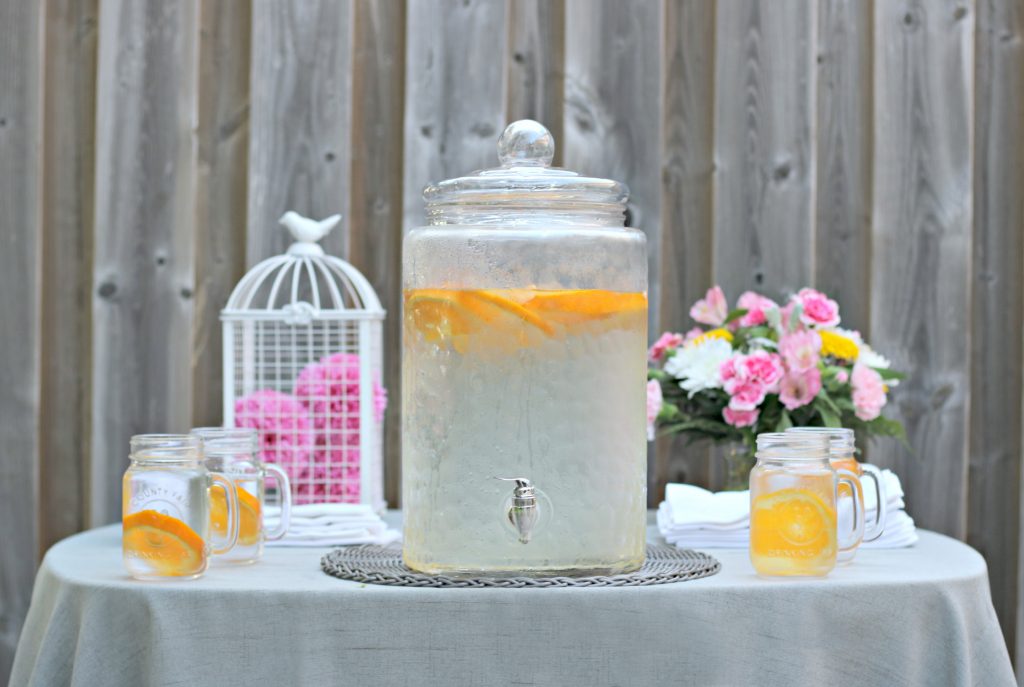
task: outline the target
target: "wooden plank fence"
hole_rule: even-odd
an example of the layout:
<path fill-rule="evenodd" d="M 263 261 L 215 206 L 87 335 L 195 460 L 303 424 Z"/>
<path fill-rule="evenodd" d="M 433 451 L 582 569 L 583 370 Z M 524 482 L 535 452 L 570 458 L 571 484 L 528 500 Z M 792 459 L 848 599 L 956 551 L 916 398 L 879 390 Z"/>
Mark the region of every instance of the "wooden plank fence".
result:
<path fill-rule="evenodd" d="M 496 164 L 495 140 L 508 120 L 529 116 L 547 123 L 559 145 L 556 161 L 583 172 L 622 179 L 632 188 L 629 216 L 650 237 L 651 332 L 688 327 L 688 306 L 715 282 L 733 298 L 749 287 L 778 297 L 809 283 L 839 299 L 847 326 L 858 328 L 910 375 L 894 394 L 892 411 L 908 425 L 912 452 L 889 442 L 870 447 L 871 461 L 899 471 L 917 524 L 964 539 L 985 554 L 995 604 L 1011 653 L 1024 656 L 1021 453 L 1024 440 L 1024 195 L 1024 0 L 130 0 L 0 0 L 0 429 L 0 520 L 8 524 L 0 557 L 0 681 L 6 677 L 29 598 L 34 564 L 49 544 L 80 529 L 117 520 L 129 435 L 145 431 L 177 431 L 220 421 L 220 307 L 244 270 L 287 244 L 275 220 L 287 208 L 313 215 L 346 214 L 326 247 L 366 272 L 391 314 L 386 327 L 386 381 L 394 401 L 388 415 L 386 491 L 391 505 L 398 505 L 400 477 L 398 385 L 401 236 L 422 221 L 421 189 L 427 182 Z M 667 481 L 685 479 L 714 486 L 722 477 L 713 451 L 662 440 L 652 453 L 651 500 L 657 502 Z"/>

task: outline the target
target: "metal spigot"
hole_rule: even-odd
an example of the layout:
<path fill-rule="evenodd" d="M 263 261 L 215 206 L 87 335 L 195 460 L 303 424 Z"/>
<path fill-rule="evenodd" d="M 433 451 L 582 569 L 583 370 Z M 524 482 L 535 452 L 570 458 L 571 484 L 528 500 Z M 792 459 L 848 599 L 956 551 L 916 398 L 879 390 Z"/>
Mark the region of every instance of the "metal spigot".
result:
<path fill-rule="evenodd" d="M 510 522 L 519 534 L 519 541 L 524 544 L 529 543 L 532 532 L 540 517 L 539 505 L 535 489 L 530 480 L 526 478 L 503 478 L 497 477 L 496 479 L 515 482 L 512 499 L 512 504 L 508 511 L 507 516 Z"/>

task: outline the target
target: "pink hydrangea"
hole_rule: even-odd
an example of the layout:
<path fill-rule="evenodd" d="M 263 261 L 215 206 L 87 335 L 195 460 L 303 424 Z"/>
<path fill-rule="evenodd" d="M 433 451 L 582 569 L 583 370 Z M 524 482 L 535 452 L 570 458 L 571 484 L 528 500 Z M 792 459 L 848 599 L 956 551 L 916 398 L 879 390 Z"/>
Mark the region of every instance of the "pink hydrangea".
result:
<path fill-rule="evenodd" d="M 677 348 L 685 343 L 685 335 L 677 333 L 665 332 L 659 338 L 650 348 L 648 354 L 650 361 L 658 363 L 662 362 L 667 351 Z"/>
<path fill-rule="evenodd" d="M 816 366 L 802 372 L 792 371 L 786 374 L 780 385 L 779 396 L 780 400 L 789 411 L 804 406 L 813 401 L 822 388 L 820 372 Z"/>
<path fill-rule="evenodd" d="M 300 502 L 334 501 L 359 502 L 360 428 L 360 372 L 358 355 L 347 353 L 336 353 L 306 366 L 298 375 L 295 385 L 295 395 L 310 413 L 315 434 L 315 451 L 312 471 L 301 474 L 297 480 L 296 498 Z M 382 422 L 387 403 L 386 390 L 375 381 L 372 392 L 374 416 L 376 423 Z"/>
<path fill-rule="evenodd" d="M 697 322 L 715 327 L 721 326 L 725 321 L 728 314 L 728 305 L 722 289 L 716 285 L 709 289 L 703 299 L 697 301 L 690 309 L 690 316 Z"/>
<path fill-rule="evenodd" d="M 856 417 L 864 421 L 870 421 L 878 417 L 887 401 L 886 397 L 885 386 L 880 374 L 875 370 L 865 365 L 857 364 L 853 368 L 851 379 L 853 389 L 852 398 L 854 404 Z"/>
<path fill-rule="evenodd" d="M 779 345 L 779 352 L 791 372 L 805 372 L 818 365 L 821 346 L 821 338 L 815 331 L 805 330 L 782 336 Z"/>
<path fill-rule="evenodd" d="M 739 319 L 739 326 L 744 327 L 750 327 L 764 324 L 767 320 L 766 311 L 779 307 L 773 300 L 751 291 L 747 291 L 740 296 L 737 302 L 737 307 L 748 311 Z"/>
<path fill-rule="evenodd" d="M 660 383 L 656 380 L 649 380 L 647 384 L 647 398 L 646 402 L 647 422 L 647 430 L 648 440 L 651 441 L 655 438 L 655 432 L 656 420 L 663 404 L 663 396 Z"/>
<path fill-rule="evenodd" d="M 736 410 L 727 406 L 723 411 L 723 417 L 726 423 L 738 428 L 754 426 L 759 418 L 759 410 Z"/>
<path fill-rule="evenodd" d="M 279 465 L 288 475 L 290 479 L 295 479 L 309 463 L 314 444 L 313 424 L 307 408 L 293 395 L 270 389 L 263 389 L 238 398 L 235 403 L 235 423 L 237 427 L 251 428 L 257 430 L 259 438 L 259 456 L 262 461 Z"/>
<path fill-rule="evenodd" d="M 840 323 L 839 309 L 838 304 L 823 293 L 809 288 L 804 288 L 799 291 L 795 298 L 802 306 L 802 311 L 800 317 L 802 323 L 808 326 L 814 326 L 819 328 L 834 327 Z"/>

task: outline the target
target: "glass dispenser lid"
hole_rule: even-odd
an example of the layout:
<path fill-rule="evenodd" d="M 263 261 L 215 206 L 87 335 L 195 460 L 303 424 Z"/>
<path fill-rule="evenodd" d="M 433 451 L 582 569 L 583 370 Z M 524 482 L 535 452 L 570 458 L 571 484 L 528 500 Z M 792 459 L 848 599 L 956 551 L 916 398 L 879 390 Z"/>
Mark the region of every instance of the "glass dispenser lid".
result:
<path fill-rule="evenodd" d="M 623 183 L 608 179 L 584 176 L 572 171 L 551 166 L 555 150 L 554 137 L 542 124 L 532 120 L 519 120 L 509 125 L 498 139 L 498 157 L 500 166 L 432 184 L 422 193 L 432 222 L 440 217 L 442 224 L 453 208 L 460 208 L 457 219 L 473 223 L 476 218 L 467 215 L 471 207 L 494 219 L 503 207 L 512 215 L 528 212 L 532 214 L 549 212 L 558 214 L 577 213 L 592 220 L 596 214 L 607 215 L 621 225 L 628 197 L 628 188 Z"/>

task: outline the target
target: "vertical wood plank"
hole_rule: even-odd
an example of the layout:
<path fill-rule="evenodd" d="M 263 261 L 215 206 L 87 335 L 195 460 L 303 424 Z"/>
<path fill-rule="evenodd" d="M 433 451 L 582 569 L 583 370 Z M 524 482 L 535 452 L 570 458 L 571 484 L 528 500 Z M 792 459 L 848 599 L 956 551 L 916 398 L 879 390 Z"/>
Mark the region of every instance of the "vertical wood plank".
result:
<path fill-rule="evenodd" d="M 613 0 L 568 0 L 566 5 L 565 130 L 563 146 L 565 165 L 577 172 L 624 181 L 631 189 L 626 223 L 644 231 L 648 239 L 649 305 L 649 332 L 658 332 L 661 297 L 662 203 L 662 175 L 655 161 L 661 161 L 663 101 L 662 59 L 664 47 L 664 3 L 660 0 L 623 3 Z M 666 478 L 664 469 L 659 469 L 657 450 L 649 450 L 648 502 L 655 506 L 663 495 L 658 482 Z"/>
<path fill-rule="evenodd" d="M 526 118 L 537 120 L 546 126 L 558 142 L 562 140 L 563 120 L 565 27 L 565 0 L 509 0 L 508 122 Z M 562 149 L 556 146 L 554 165 L 561 165 Z"/>
<path fill-rule="evenodd" d="M 871 5 L 864 0 L 827 0 L 819 5 L 819 35 L 817 53 L 817 141 L 815 239 L 815 285 L 840 302 L 844 327 L 858 330 L 868 337 L 870 298 L 870 262 L 872 55 Z"/>
<path fill-rule="evenodd" d="M 974 9 L 960 0 L 929 1 L 905 0 L 876 4 L 874 26 L 877 46 L 874 69 L 874 149 L 871 334 L 874 347 L 892 358 L 895 367 L 909 374 L 894 392 L 888 413 L 905 423 L 913 453 L 894 442 L 880 442 L 872 449 L 872 461 L 896 469 L 906 489 L 908 509 L 920 526 L 963 538 L 966 534 L 969 366 L 972 193 L 972 110 Z"/>
<path fill-rule="evenodd" d="M 692 325 L 688 309 L 712 284 L 713 173 L 714 101 L 715 4 L 697 0 L 666 4 L 664 66 L 662 75 L 664 98 L 664 148 L 662 154 L 662 241 L 659 272 L 661 297 L 659 318 L 663 330 L 684 331 Z M 657 443 L 653 489 L 655 498 L 661 500 L 666 482 L 686 482 L 707 486 L 710 478 L 708 448 L 665 437 Z M 651 332 L 652 339 L 661 333 Z"/>
<path fill-rule="evenodd" d="M 370 280 L 388 314 L 384 326 L 384 383 L 390 398 L 385 427 L 385 498 L 392 507 L 397 507 L 400 498 L 401 430 L 400 404 L 401 316 L 402 165 L 403 146 L 405 6 L 402 0 L 356 3 L 354 25 L 353 102 L 352 126 L 351 261 Z"/>
<path fill-rule="evenodd" d="M 1024 181 L 1024 26 L 1024 9 L 1019 2 L 1004 0 L 982 0 L 977 4 L 975 57 L 974 172 L 973 182 L 974 246 L 971 304 L 970 423 L 967 541 L 987 558 L 994 605 L 1009 647 L 1016 646 L 1017 557 L 1009 554 L 1019 548 L 1019 530 L 1021 459 L 1021 392 L 1024 313 L 1024 209 L 1019 192 Z M 1000 379 L 1015 380 L 1019 383 L 994 383 Z"/>
<path fill-rule="evenodd" d="M 812 281 L 815 162 L 815 77 L 814 63 L 817 2 L 810 0 L 782 0 L 770 4 L 754 2 L 718 3 L 716 61 L 714 277 L 732 303 L 746 289 L 754 289 L 778 300 Z"/>
<path fill-rule="evenodd" d="M 565 166 L 581 173 L 624 181 L 629 187 L 628 219 L 630 226 L 643 230 L 648 238 L 650 331 L 657 331 L 660 300 L 661 201 L 661 173 L 654 161 L 662 159 L 662 67 L 664 6 L 662 0 L 644 0 L 634 3 L 623 3 L 612 0 L 566 0 L 565 130 L 563 147 Z"/>
<path fill-rule="evenodd" d="M 194 306 L 193 223 L 195 148 L 192 132 L 195 124 L 195 3 L 185 1 L 150 3 L 111 0 L 101 3 L 98 74 L 96 155 L 95 248 L 93 287 L 91 487 L 90 522 L 94 526 L 119 519 L 121 510 L 120 480 L 127 463 L 128 441 L 132 433 L 188 431 L 190 424 L 191 375 L 190 336 Z"/>
<path fill-rule="evenodd" d="M 40 195 L 41 115 L 43 52 L 41 43 L 42 9 L 38 3 L 0 3 L 0 198 L 0 323 L 0 349 L 5 357 L 0 368 L 0 445 L 5 453 L 0 463 L 0 523 L 4 523 L 3 548 L 0 557 L 0 680 L 7 681 L 21 628 L 29 605 L 38 550 L 39 529 L 37 524 L 40 372 Z"/>
<path fill-rule="evenodd" d="M 90 428 L 91 332 L 90 305 L 92 246 L 93 192 L 98 7 L 96 1 L 49 0 L 46 5 L 45 99 L 42 120 L 44 129 L 42 203 L 42 262 L 41 418 L 60 418 L 60 422 L 40 433 L 39 482 L 40 553 L 60 539 L 82 530 L 85 524 L 86 494 Z"/>
<path fill-rule="evenodd" d="M 256 0 L 253 6 L 250 135 L 248 172 L 247 265 L 283 252 L 293 240 L 277 220 L 288 209 L 319 219 L 340 212 L 344 220 L 320 243 L 329 254 L 347 256 L 346 228 L 348 224 L 349 197 L 352 51 L 352 4 L 350 0 Z"/>
<path fill-rule="evenodd" d="M 195 209 L 195 321 L 192 340 L 192 426 L 219 425 L 222 421 L 222 330 L 219 315 L 235 285 L 245 272 L 247 163 L 249 118 L 249 86 L 251 7 L 249 0 L 233 2 L 200 3 L 199 27 L 197 159 Z"/>
<path fill-rule="evenodd" d="M 406 230 L 421 225 L 424 220 L 422 190 L 430 182 L 463 175 L 478 169 L 497 165 L 496 141 L 505 123 L 506 72 L 504 61 L 495 57 L 507 54 L 506 5 L 505 0 L 425 0 L 408 4 L 404 146 L 404 226 Z"/>

